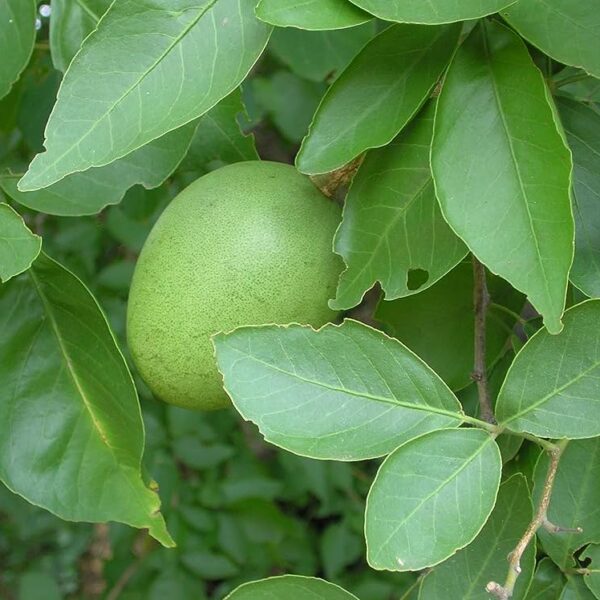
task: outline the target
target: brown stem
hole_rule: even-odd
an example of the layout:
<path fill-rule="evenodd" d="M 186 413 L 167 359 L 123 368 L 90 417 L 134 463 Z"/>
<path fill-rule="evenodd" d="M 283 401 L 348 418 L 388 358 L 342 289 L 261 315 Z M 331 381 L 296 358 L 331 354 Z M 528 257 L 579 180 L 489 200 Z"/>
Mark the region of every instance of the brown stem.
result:
<path fill-rule="evenodd" d="M 485 268 L 473 255 L 474 291 L 474 308 L 475 316 L 474 339 L 474 369 L 471 377 L 477 383 L 481 419 L 492 424 L 496 423 L 493 411 L 487 376 L 486 353 L 486 323 L 487 313 L 490 303 L 490 298 L 487 286 Z"/>
<path fill-rule="evenodd" d="M 569 440 L 563 440 L 548 451 L 550 460 L 540 500 L 534 517 L 521 539 L 509 556 L 509 571 L 505 582 L 503 586 L 493 581 L 488 583 L 486 590 L 500 600 L 509 600 L 512 596 L 517 579 L 521 572 L 520 562 L 523 554 L 538 530 L 548 522 L 547 513 L 554 483 L 561 456 Z"/>
<path fill-rule="evenodd" d="M 104 565 L 107 560 L 111 558 L 112 554 L 110 542 L 108 525 L 104 523 L 99 523 L 94 526 L 94 531 L 90 545 L 82 559 L 80 565 L 80 572 L 82 584 L 82 593 L 84 598 L 95 599 L 100 598 L 106 589 L 106 582 L 104 576 Z"/>

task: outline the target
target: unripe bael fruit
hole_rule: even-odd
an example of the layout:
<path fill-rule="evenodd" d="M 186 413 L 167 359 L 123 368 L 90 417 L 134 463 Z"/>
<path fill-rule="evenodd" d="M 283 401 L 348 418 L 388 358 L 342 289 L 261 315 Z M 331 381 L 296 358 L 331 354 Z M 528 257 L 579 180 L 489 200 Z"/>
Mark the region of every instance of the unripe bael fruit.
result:
<path fill-rule="evenodd" d="M 167 402 L 187 408 L 208 410 L 227 406 L 229 402 L 216 367 L 211 335 L 245 325 L 301 323 L 319 327 L 337 315 L 328 308 L 328 299 L 333 297 L 342 265 L 341 259 L 332 252 L 332 241 L 341 217 L 339 207 L 320 193 L 310 180 L 288 165 L 269 162 L 246 162 L 227 166 L 202 177 L 179 194 L 166 209 L 150 233 L 137 263 L 129 296 L 127 330 L 129 347 L 140 373 L 155 395 Z"/>

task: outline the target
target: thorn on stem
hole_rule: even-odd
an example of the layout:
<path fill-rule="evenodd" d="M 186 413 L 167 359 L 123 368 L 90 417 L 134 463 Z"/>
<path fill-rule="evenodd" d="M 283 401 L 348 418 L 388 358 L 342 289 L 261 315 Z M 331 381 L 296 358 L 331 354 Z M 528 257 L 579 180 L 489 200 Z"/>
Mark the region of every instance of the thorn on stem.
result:
<path fill-rule="evenodd" d="M 579 527 L 572 528 L 559 526 L 554 524 L 550 521 L 545 518 L 542 524 L 545 530 L 552 534 L 565 533 L 572 533 L 576 534 L 583 533 L 583 528 Z"/>

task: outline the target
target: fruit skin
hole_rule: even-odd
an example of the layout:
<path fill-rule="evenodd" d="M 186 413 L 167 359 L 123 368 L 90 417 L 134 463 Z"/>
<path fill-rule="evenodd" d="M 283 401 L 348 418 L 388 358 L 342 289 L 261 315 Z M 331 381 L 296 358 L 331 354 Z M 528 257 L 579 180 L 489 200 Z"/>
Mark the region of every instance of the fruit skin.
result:
<path fill-rule="evenodd" d="M 180 193 L 164 211 L 148 237 L 136 266 L 129 297 L 127 321 L 128 344 L 140 373 L 155 395 L 169 403 L 192 409 L 209 410 L 228 406 L 230 402 L 222 387 L 222 378 L 216 367 L 211 335 L 245 325 L 301 323 L 319 327 L 337 316 L 328 306 L 328 299 L 333 297 L 343 262 L 332 250 L 333 238 L 342 215 L 339 207 L 320 193 L 310 180 L 286 164 L 253 161 L 230 165 L 203 176 Z"/>

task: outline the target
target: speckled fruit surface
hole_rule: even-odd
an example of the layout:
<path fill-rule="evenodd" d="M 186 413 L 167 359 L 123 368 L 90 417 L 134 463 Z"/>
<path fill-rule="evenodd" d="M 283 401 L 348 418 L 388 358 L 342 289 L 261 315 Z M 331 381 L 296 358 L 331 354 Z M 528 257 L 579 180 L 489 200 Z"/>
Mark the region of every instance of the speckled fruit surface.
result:
<path fill-rule="evenodd" d="M 167 402 L 188 408 L 209 410 L 226 406 L 230 403 L 222 387 L 222 378 L 216 369 L 211 334 L 245 325 L 301 323 L 319 327 L 337 315 L 327 307 L 328 299 L 333 297 L 343 262 L 332 252 L 332 241 L 341 217 L 340 208 L 321 194 L 307 178 L 288 165 L 269 162 L 246 162 L 227 166 L 202 177 L 179 194 L 165 210 L 149 235 L 137 263 L 130 291 L 127 320 L 128 345 L 140 373 L 155 395 Z"/>

